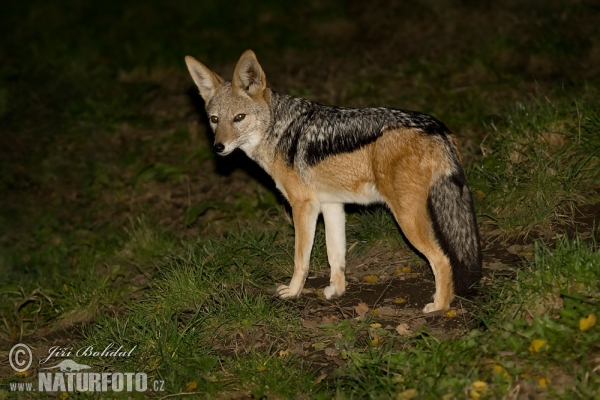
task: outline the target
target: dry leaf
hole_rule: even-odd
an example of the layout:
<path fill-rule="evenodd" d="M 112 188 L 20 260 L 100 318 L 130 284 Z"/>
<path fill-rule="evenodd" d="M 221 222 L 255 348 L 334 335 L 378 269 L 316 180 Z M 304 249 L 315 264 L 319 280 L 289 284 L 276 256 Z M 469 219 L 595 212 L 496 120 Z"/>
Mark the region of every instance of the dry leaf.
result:
<path fill-rule="evenodd" d="M 487 385 L 485 382 L 481 381 L 477 381 L 472 383 L 470 392 L 469 393 L 471 398 L 478 398 L 482 396 L 487 390 Z"/>
<path fill-rule="evenodd" d="M 483 199 L 486 197 L 486 194 L 482 191 L 478 189 L 476 189 L 472 191 L 480 198 Z"/>
<path fill-rule="evenodd" d="M 387 317 L 394 316 L 397 314 L 395 309 L 391 308 L 393 307 L 386 306 L 384 306 L 379 308 L 378 316 L 381 317 Z"/>
<path fill-rule="evenodd" d="M 332 325 L 337 323 L 339 319 L 337 316 L 333 315 L 329 316 L 323 316 L 322 319 L 322 323 L 328 325 Z"/>
<path fill-rule="evenodd" d="M 579 323 L 579 329 L 582 331 L 586 331 L 592 328 L 596 324 L 597 320 L 595 314 L 591 313 L 586 317 L 580 318 Z"/>
<path fill-rule="evenodd" d="M 401 323 L 403 324 L 399 324 L 396 328 L 396 331 L 401 335 L 409 335 L 412 333 L 408 324 L 406 323 Z"/>
<path fill-rule="evenodd" d="M 408 389 L 398 394 L 397 399 L 401 400 L 408 399 L 412 399 L 417 397 L 418 395 L 418 391 L 415 389 Z"/>
<path fill-rule="evenodd" d="M 451 318 L 455 318 L 457 315 L 457 314 L 456 310 L 453 309 L 446 311 L 444 314 L 445 317 Z"/>
<path fill-rule="evenodd" d="M 534 339 L 528 349 L 530 353 L 534 354 L 535 353 L 539 353 L 548 350 L 550 346 L 549 345 L 546 340 L 538 339 Z"/>
<path fill-rule="evenodd" d="M 502 375 L 502 377 L 507 378 L 509 377 L 509 375 L 507 371 L 500 365 L 494 365 L 493 370 L 494 373 L 498 375 Z"/>
<path fill-rule="evenodd" d="M 279 357 L 281 358 L 285 358 L 290 355 L 290 350 L 288 349 L 284 350 L 280 350 L 279 353 Z"/>
<path fill-rule="evenodd" d="M 537 382 L 539 382 L 539 386 L 542 388 L 547 388 L 547 386 L 551 383 L 551 379 L 549 378 L 542 378 Z"/>
<path fill-rule="evenodd" d="M 327 374 L 326 373 L 322 373 L 321 375 L 314 380 L 314 384 L 316 385 L 323 381 L 327 376 Z"/>
<path fill-rule="evenodd" d="M 327 345 L 325 343 L 317 342 L 318 343 L 313 343 L 312 346 L 315 350 L 323 350 L 325 349 Z"/>
<path fill-rule="evenodd" d="M 375 283 L 378 281 L 379 277 L 375 275 L 367 275 L 363 277 L 363 281 L 364 281 L 367 283 Z"/>
<path fill-rule="evenodd" d="M 361 302 L 356 306 L 354 308 L 355 312 L 362 318 L 368 313 L 369 309 L 368 305 L 366 303 L 362 302 Z"/>
<path fill-rule="evenodd" d="M 301 322 L 301 324 L 304 328 L 309 329 L 316 329 L 318 328 L 320 324 L 316 321 L 312 320 L 306 320 L 302 319 Z"/>
<path fill-rule="evenodd" d="M 326 347 L 324 351 L 327 356 L 331 357 L 335 357 L 339 356 L 340 352 L 337 349 L 330 347 L 327 348 Z"/>

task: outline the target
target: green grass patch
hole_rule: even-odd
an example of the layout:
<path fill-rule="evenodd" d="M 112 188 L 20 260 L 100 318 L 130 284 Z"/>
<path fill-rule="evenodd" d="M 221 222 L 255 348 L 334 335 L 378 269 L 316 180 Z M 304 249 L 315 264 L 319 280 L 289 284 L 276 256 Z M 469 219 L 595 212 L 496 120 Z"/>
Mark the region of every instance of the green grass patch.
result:
<path fill-rule="evenodd" d="M 370 349 L 349 353 L 352 363 L 348 368 L 338 371 L 336 398 L 389 398 L 404 393 L 408 395 L 418 392 L 418 398 L 444 398 L 512 396 L 519 391 L 533 396 L 546 395 L 561 398 L 591 398 L 600 388 L 600 380 L 592 370 L 597 367 L 598 343 L 600 336 L 598 324 L 587 330 L 580 325 L 582 318 L 600 314 L 600 252 L 597 246 L 563 238 L 557 241 L 555 251 L 542 244 L 536 246 L 535 259 L 511 279 L 494 279 L 490 284 L 489 295 L 481 306 L 481 320 L 485 325 L 460 339 L 442 340 L 423 331 L 402 342 L 409 349 L 401 351 L 392 349 Z M 549 302 L 547 296 L 556 296 L 557 302 Z"/>
<path fill-rule="evenodd" d="M 310 346 L 315 352 L 330 347 L 339 351 L 346 364 L 320 379 L 319 369 L 309 360 L 289 350 L 306 339 L 300 323 L 301 316 L 293 302 L 281 301 L 261 290 L 273 283 L 267 273 L 276 274 L 278 262 L 286 258 L 285 254 L 269 258 L 261 265 L 262 253 L 273 246 L 273 237 L 269 235 L 251 237 L 242 232 L 241 236 L 203 242 L 189 249 L 186 256 L 175 258 L 161 267 L 142 298 L 115 314 L 101 314 L 84 333 L 85 339 L 73 345 L 83 348 L 115 342 L 135 351 L 130 358 L 93 360 L 108 370 L 145 371 L 151 380 L 164 380 L 167 393 L 194 392 L 212 398 L 220 393 L 289 398 L 298 396 L 348 398 L 387 398 L 417 394 L 419 398 L 448 398 L 470 396 L 509 396 L 517 390 L 535 396 L 544 394 L 561 398 L 587 398 L 600 389 L 600 380 L 592 371 L 596 366 L 600 331 L 597 325 L 584 330 L 580 321 L 590 315 L 600 315 L 600 251 L 596 245 L 563 238 L 558 240 L 554 249 L 540 243 L 536 245 L 534 259 L 511 278 L 499 277 L 489 281 L 488 295 L 480 306 L 481 327 L 458 339 L 441 339 L 424 330 L 403 337 L 370 324 L 371 320 L 345 321 L 324 327 L 323 336 Z M 384 345 L 374 345 L 373 338 L 379 338 Z M 553 295 L 557 302 L 547 301 Z"/>
<path fill-rule="evenodd" d="M 469 176 L 483 222 L 495 225 L 506 233 L 526 235 L 534 229 L 550 235 L 554 225 L 572 221 L 577 205 L 585 202 L 586 196 L 593 195 L 593 188 L 597 187 L 600 177 L 600 116 L 597 112 L 597 103 L 593 98 L 595 92 L 591 91 L 579 101 L 561 100 L 553 102 L 546 98 L 520 103 L 497 125 L 491 123 L 489 132 L 480 145 L 483 157 L 470 167 Z"/>

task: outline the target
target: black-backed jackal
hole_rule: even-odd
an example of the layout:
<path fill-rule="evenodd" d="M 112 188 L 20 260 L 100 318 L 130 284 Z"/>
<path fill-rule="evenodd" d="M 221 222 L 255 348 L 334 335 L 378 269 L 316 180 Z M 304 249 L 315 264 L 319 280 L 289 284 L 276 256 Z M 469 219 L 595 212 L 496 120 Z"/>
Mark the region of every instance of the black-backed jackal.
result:
<path fill-rule="evenodd" d="M 436 289 L 433 302 L 424 307 L 424 312 L 448 309 L 455 295 L 464 295 L 470 286 L 478 282 L 481 276 L 481 251 L 471 195 L 460 160 L 455 137 L 443 123 L 424 113 L 386 108 L 369 108 L 361 109 L 327 106 L 277 93 L 267 88 L 265 75 L 253 52 L 249 50 L 243 53 L 236 66 L 231 83 L 227 82 L 192 57 L 186 57 L 187 67 L 205 102 L 207 115 L 215 135 L 214 150 L 221 155 L 227 155 L 238 147 L 268 172 L 291 205 L 295 230 L 295 262 L 293 276 L 289 285 L 282 285 L 277 288 L 280 298 L 294 298 L 301 294 L 308 272 L 317 218 L 321 212 L 324 218 L 328 259 L 331 269 L 330 285 L 324 289 L 324 296 L 329 299 L 345 294 L 345 203 L 386 203 L 391 210 L 405 236 L 428 260 L 434 273 Z"/>

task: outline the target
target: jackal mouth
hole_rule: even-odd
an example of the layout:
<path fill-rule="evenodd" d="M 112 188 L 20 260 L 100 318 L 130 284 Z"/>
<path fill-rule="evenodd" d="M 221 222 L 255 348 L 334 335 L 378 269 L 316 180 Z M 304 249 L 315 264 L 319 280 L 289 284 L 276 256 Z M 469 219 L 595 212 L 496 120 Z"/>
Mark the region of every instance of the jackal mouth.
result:
<path fill-rule="evenodd" d="M 227 146 L 221 143 L 217 143 L 213 145 L 213 150 L 220 156 L 224 156 L 228 155 L 234 151 L 238 146 L 236 146 L 234 142 L 228 145 Z"/>

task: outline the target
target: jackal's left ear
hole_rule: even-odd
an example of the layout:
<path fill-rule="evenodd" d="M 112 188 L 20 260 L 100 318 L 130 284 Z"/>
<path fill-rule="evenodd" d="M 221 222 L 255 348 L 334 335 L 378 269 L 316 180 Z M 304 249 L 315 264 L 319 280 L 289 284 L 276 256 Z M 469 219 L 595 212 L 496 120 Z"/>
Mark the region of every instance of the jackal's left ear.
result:
<path fill-rule="evenodd" d="M 264 72 L 259 64 L 255 54 L 252 50 L 248 50 L 243 53 L 238 62 L 234 71 L 233 78 L 233 86 L 246 91 L 251 96 L 259 95 L 266 89 L 266 78 Z"/>

